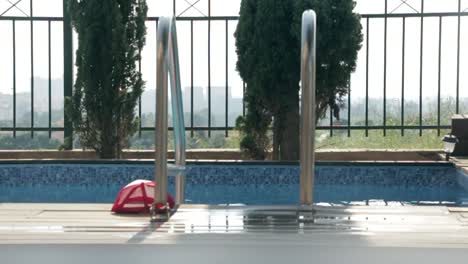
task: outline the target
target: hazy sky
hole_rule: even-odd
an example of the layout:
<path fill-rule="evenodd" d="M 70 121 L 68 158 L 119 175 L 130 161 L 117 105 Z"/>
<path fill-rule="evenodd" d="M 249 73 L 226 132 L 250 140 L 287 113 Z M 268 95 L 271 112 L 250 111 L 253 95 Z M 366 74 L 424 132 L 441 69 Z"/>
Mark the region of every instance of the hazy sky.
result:
<path fill-rule="evenodd" d="M 456 73 L 457 17 L 443 18 L 443 32 L 441 62 L 442 97 L 454 96 L 456 87 Z M 401 97 L 402 33 L 402 18 L 388 19 L 387 97 L 397 99 Z M 424 51 L 423 90 L 424 96 L 436 96 L 438 81 L 438 40 L 439 18 L 426 18 L 425 22 L 424 39 Z M 419 94 L 420 18 L 408 18 L 406 26 L 406 64 L 405 77 L 406 97 L 415 99 Z M 383 30 L 384 26 L 383 19 L 371 19 L 369 31 L 369 75 L 370 97 L 379 98 L 383 96 Z M 30 23 L 17 21 L 16 28 L 17 92 L 30 91 Z M 225 83 L 225 21 L 211 22 L 211 87 L 223 87 Z M 12 21 L 0 21 L 0 93 L 12 93 Z M 207 22 L 194 22 L 194 86 L 206 87 L 208 72 L 207 48 L 208 38 Z M 34 75 L 44 78 L 48 78 L 47 22 L 34 22 Z M 143 52 L 142 71 L 147 84 L 147 89 L 155 89 L 155 23 L 148 22 L 147 44 Z M 183 87 L 190 86 L 190 22 L 181 21 L 177 23 Z M 228 25 L 228 60 L 229 84 L 232 88 L 233 96 L 240 97 L 242 93 L 242 83 L 235 70 L 236 57 L 233 35 L 237 21 L 230 21 Z M 61 78 L 63 73 L 62 26 L 60 22 L 51 22 L 52 54 L 52 78 Z M 468 49 L 462 47 L 468 47 L 468 17 L 462 17 L 461 56 L 461 68 L 460 89 L 462 96 L 468 97 Z M 365 96 L 365 43 L 359 55 L 358 69 L 352 78 L 353 99 Z M 60 16 L 62 12 L 62 0 L 34 0 L 34 16 Z M 229 16 L 238 15 L 240 0 L 211 0 L 211 15 L 216 16 Z M 457 0 L 425 0 L 425 12 L 450 12 L 457 11 Z M 148 0 L 149 16 L 172 15 L 172 0 Z M 384 0 L 358 0 L 356 11 L 362 13 L 382 13 L 384 9 Z M 203 14 L 208 15 L 208 0 L 201 0 L 195 5 Z M 185 0 L 177 0 L 177 14 L 181 13 L 189 6 Z M 388 11 L 392 10 L 400 4 L 401 0 L 388 0 Z M 23 0 L 18 6 L 29 14 L 29 0 Z M 196 9 L 191 9 L 182 16 L 202 16 Z M 418 10 L 420 9 L 420 0 L 407 0 L 408 3 Z M 0 13 L 9 6 L 8 0 L 0 0 Z M 410 7 L 403 5 L 395 12 L 415 12 Z M 5 15 L 22 15 L 20 11 L 13 9 Z M 468 8 L 468 0 L 462 0 L 462 10 Z M 363 33 L 367 32 L 364 19 Z M 193 3 L 197 0 L 186 0 Z"/>

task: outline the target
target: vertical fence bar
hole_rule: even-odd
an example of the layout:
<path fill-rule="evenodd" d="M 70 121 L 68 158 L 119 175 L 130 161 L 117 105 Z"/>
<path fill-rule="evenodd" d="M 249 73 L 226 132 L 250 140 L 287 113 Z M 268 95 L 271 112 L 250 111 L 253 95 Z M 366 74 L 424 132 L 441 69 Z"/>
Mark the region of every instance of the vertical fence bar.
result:
<path fill-rule="evenodd" d="M 438 88 L 437 109 L 437 133 L 439 137 L 441 133 L 440 129 L 441 123 L 441 62 L 442 42 L 442 16 L 440 16 L 439 19 L 439 33 L 438 60 Z"/>
<path fill-rule="evenodd" d="M 226 55 L 225 72 L 226 76 L 225 91 L 226 96 L 225 99 L 225 137 L 229 136 L 228 130 L 229 122 L 228 123 L 229 115 L 229 110 L 228 112 L 229 107 L 228 103 L 229 95 L 229 89 L 228 85 L 229 85 L 228 65 L 228 34 L 229 28 L 228 30 L 229 23 L 228 25 L 228 20 L 225 20 L 225 27 L 226 34 L 225 32 Z"/>
<path fill-rule="evenodd" d="M 208 1 L 208 137 L 211 137 L 211 1 Z"/>
<path fill-rule="evenodd" d="M 330 126 L 329 124 L 330 130 L 330 137 L 333 137 L 333 109 L 330 105 L 330 114 L 329 112 L 330 118 Z"/>
<path fill-rule="evenodd" d="M 421 12 L 420 33 L 420 78 L 419 105 L 419 135 L 422 136 L 422 126 L 423 122 L 422 113 L 423 109 L 422 105 L 423 101 L 422 99 L 423 93 L 423 68 L 424 42 L 424 15 L 423 17 L 424 11 L 424 0 L 421 0 Z"/>
<path fill-rule="evenodd" d="M 211 137 L 211 1 L 209 0 L 208 3 L 208 85 L 207 89 L 208 95 L 208 137 Z"/>
<path fill-rule="evenodd" d="M 369 135 L 369 126 L 368 128 L 369 122 L 369 117 L 368 113 L 369 103 L 369 18 L 367 18 L 366 21 L 366 88 L 365 107 L 365 136 L 368 137 Z"/>
<path fill-rule="evenodd" d="M 461 34 L 460 29 L 461 31 L 461 14 L 460 16 L 461 10 L 461 0 L 458 0 L 458 12 L 457 39 L 457 72 L 456 91 L 456 114 L 460 113 L 459 101 L 460 81 L 460 50 Z"/>
<path fill-rule="evenodd" d="M 31 44 L 30 51 L 30 56 L 31 68 L 30 66 L 31 74 L 31 92 L 30 96 L 31 100 L 31 121 L 30 125 L 31 129 L 31 138 L 34 138 L 34 38 L 33 7 L 33 0 L 30 0 L 30 46 Z"/>
<path fill-rule="evenodd" d="M 12 20 L 12 28 L 13 48 L 13 137 L 16 138 L 16 24 L 15 20 Z"/>
<path fill-rule="evenodd" d="M 155 42 L 157 46 L 158 40 L 158 30 L 159 20 L 156 20 L 155 23 Z M 157 82 L 158 84 L 157 75 L 158 74 L 157 72 L 158 70 L 156 66 L 155 77 L 155 86 L 156 84 L 155 90 L 157 90 Z M 157 55 L 156 53 L 155 63 L 157 66 Z M 156 132 L 157 128 L 155 126 L 154 134 L 155 132 L 154 136 L 156 136 Z M 156 114 L 155 116 L 155 125 L 157 121 L 156 118 Z M 156 109 L 155 107 L 152 109 Z M 155 141 L 155 145 L 156 147 L 156 143 Z M 157 47 L 156 48 L 157 50 Z M 156 104 L 156 101 L 155 102 Z"/>
<path fill-rule="evenodd" d="M 348 125 L 348 129 L 347 134 L 348 138 L 351 137 L 351 76 L 349 77 L 348 86 Z"/>
<path fill-rule="evenodd" d="M 141 94 L 138 99 L 138 116 L 139 120 L 138 135 L 140 139 L 142 135 L 142 103 Z M 139 49 L 138 70 L 138 71 L 141 75 L 141 49 Z"/>
<path fill-rule="evenodd" d="M 73 84 L 73 39 L 72 32 L 71 17 L 70 13 L 68 9 L 67 0 L 63 0 L 63 19 L 64 57 L 64 98 L 71 98 L 72 94 Z M 67 110 L 64 113 L 64 145 L 65 149 L 70 150 L 73 148 L 73 125 L 70 117 Z"/>
<path fill-rule="evenodd" d="M 387 131 L 386 132 L 387 114 L 387 105 L 386 103 L 387 99 L 386 94 L 387 96 L 387 38 L 388 20 L 387 16 L 388 12 L 388 0 L 385 0 L 385 7 L 384 28 L 384 67 L 383 88 L 383 136 L 386 137 Z"/>
<path fill-rule="evenodd" d="M 176 16 L 176 0 L 173 0 L 173 16 Z"/>
<path fill-rule="evenodd" d="M 191 59 L 190 57 L 191 69 L 191 99 L 190 97 L 191 103 L 190 119 L 191 127 L 191 136 L 193 139 L 194 135 L 194 80 L 193 82 L 194 75 L 193 50 L 194 52 L 193 45 L 194 45 L 193 38 L 193 20 L 190 21 L 191 31 L 190 39 L 191 43 Z"/>
<path fill-rule="evenodd" d="M 51 22 L 49 19 L 48 24 L 48 111 L 49 115 L 48 116 L 48 120 L 49 138 L 53 137 L 52 136 L 52 90 L 51 69 Z"/>
<path fill-rule="evenodd" d="M 405 45 L 406 39 L 406 19 L 407 18 L 403 17 L 402 24 L 402 73 L 402 84 L 401 97 L 402 95 L 401 102 L 401 127 L 402 125 L 401 132 L 401 136 L 404 136 L 405 132 L 404 126 L 405 122 L 405 57 L 406 49 Z"/>
<path fill-rule="evenodd" d="M 245 102 L 246 88 L 246 84 L 243 80 L 243 98 L 242 102 L 243 116 L 244 118 L 246 115 L 246 107 Z"/>

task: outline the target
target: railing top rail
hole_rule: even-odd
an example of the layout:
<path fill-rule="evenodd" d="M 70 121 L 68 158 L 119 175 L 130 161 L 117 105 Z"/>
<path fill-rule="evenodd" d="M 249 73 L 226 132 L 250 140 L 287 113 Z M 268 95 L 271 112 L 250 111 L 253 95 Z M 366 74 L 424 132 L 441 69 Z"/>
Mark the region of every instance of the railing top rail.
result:
<path fill-rule="evenodd" d="M 459 12 L 453 11 L 455 12 L 435 12 L 413 13 L 359 13 L 362 18 L 391 18 L 414 17 L 449 17 L 468 16 L 468 11 L 463 11 Z M 179 17 L 175 17 L 175 21 L 224 21 L 228 20 L 231 21 L 235 21 L 239 19 L 239 16 L 210 16 L 206 17 L 190 16 L 183 16 Z M 0 16 L 0 21 L 4 20 L 31 21 L 29 20 L 40 21 L 63 21 L 63 16 L 34 16 L 30 17 L 22 16 Z M 146 21 L 159 21 L 163 16 L 149 16 Z"/>

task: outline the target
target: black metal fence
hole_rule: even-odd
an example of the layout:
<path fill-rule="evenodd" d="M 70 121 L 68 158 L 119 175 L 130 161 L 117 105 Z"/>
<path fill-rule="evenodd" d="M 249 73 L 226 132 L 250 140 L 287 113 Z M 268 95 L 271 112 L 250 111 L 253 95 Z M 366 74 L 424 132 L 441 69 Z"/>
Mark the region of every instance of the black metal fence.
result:
<path fill-rule="evenodd" d="M 72 48 L 72 31 L 70 23 L 70 19 L 64 7 L 63 11 L 65 15 L 60 17 L 34 16 L 33 0 L 26 1 L 24 0 L 16 0 L 15 2 L 7 1 L 10 5 L 4 10 L 0 10 L 0 22 L 6 21 L 11 22 L 12 42 L 12 78 L 12 127 L 0 126 L 0 131 L 7 132 L 12 132 L 13 137 L 16 137 L 17 132 L 30 132 L 31 138 L 33 138 L 35 132 L 48 132 L 50 138 L 53 132 L 64 132 L 64 136 L 70 136 L 72 132 L 71 124 L 65 115 L 64 126 L 60 127 L 52 126 L 52 102 L 51 98 L 52 94 L 51 61 L 51 28 L 54 23 L 59 23 L 63 25 L 63 29 L 64 43 L 63 47 L 64 53 L 64 70 L 63 74 L 64 82 L 64 96 L 70 96 L 72 93 L 73 73 Z M 48 61 L 43 63 L 48 69 L 49 76 L 48 77 L 48 127 L 42 127 L 35 126 L 35 84 L 34 80 L 35 76 L 34 71 L 34 27 L 36 22 L 46 22 L 48 30 L 47 40 L 48 52 Z M 17 55 L 19 51 L 17 49 L 17 24 L 20 22 L 29 22 L 30 28 L 30 122 L 30 127 L 21 126 L 17 126 Z M 25 16 L 7 16 L 8 12 L 15 9 L 20 11 Z M 28 2 L 29 12 L 24 12 L 18 5 L 23 2 Z M 2 63 L 8 63 L 5 59 Z M 6 38 L 2 38 L 2 42 Z"/>
<path fill-rule="evenodd" d="M 389 9 L 385 0 L 385 12 L 377 14 L 362 14 L 362 21 L 364 37 L 363 50 L 365 54 L 365 80 L 364 113 L 357 113 L 353 111 L 352 100 L 354 85 L 351 81 L 349 94 L 343 103 L 343 111 L 345 118 L 341 121 L 335 120 L 330 112 L 325 121 L 320 121 L 319 130 L 328 130 L 331 136 L 338 131 L 346 132 L 351 137 L 351 131 L 356 130 L 365 131 L 366 137 L 370 130 L 381 130 L 386 137 L 388 130 L 399 130 L 404 137 L 406 130 L 417 130 L 421 136 L 424 130 L 437 130 L 439 134 L 441 130 L 450 128 L 447 118 L 441 114 L 441 91 L 443 87 L 441 80 L 441 60 L 444 20 L 453 17 L 457 19 L 457 60 L 452 62 L 456 69 L 456 93 L 454 97 L 455 102 L 453 113 L 460 114 L 462 101 L 460 96 L 461 86 L 460 80 L 461 36 L 467 33 L 466 29 L 462 30 L 462 18 L 468 16 L 467 10 L 462 8 L 462 1 L 458 0 L 458 10 L 454 12 L 426 13 L 423 0 L 418 10 L 414 9 L 414 13 L 395 13 Z M 30 132 L 33 138 L 35 132 L 48 132 L 50 137 L 53 132 L 64 132 L 65 137 L 71 136 L 73 132 L 69 119 L 65 112 L 63 126 L 53 126 L 52 122 L 51 89 L 51 34 L 50 27 L 55 23 L 63 23 L 63 70 L 63 96 L 68 96 L 72 95 L 73 77 L 73 34 L 70 22 L 70 16 L 64 7 L 62 17 L 45 17 L 34 16 L 33 0 L 29 0 L 30 12 L 28 16 L 12 16 L 4 15 L 22 0 L 15 2 L 11 2 L 11 6 L 5 11 L 0 10 L 0 22 L 5 22 L 11 23 L 12 40 L 12 61 L 13 73 L 11 77 L 13 81 L 12 94 L 13 105 L 12 126 L 0 126 L 0 132 L 11 132 L 14 138 L 18 132 Z M 234 50 L 234 43 L 228 43 L 229 31 L 228 27 L 239 19 L 235 16 L 212 16 L 209 4 L 207 16 L 193 17 L 178 17 L 178 21 L 183 21 L 190 24 L 190 112 L 187 129 L 193 137 L 194 131 L 207 131 L 209 137 L 213 131 L 223 131 L 227 137 L 230 130 L 234 129 L 228 120 L 229 106 L 228 93 L 229 85 L 228 52 Z M 49 54 L 48 61 L 43 63 L 49 70 L 49 81 L 48 98 L 49 106 L 48 127 L 35 126 L 34 117 L 34 53 L 34 31 L 35 23 L 40 21 L 47 22 L 48 28 L 48 44 Z M 30 35 L 31 84 L 30 91 L 31 109 L 30 126 L 17 126 L 16 86 L 17 70 L 16 54 L 18 53 L 16 39 L 18 21 L 28 21 L 30 25 Z M 424 83 L 424 33 L 425 21 L 430 18 L 435 18 L 439 20 L 438 39 L 438 74 L 437 97 L 436 124 L 426 124 L 423 117 Z M 205 22 L 208 28 L 207 41 L 207 104 L 207 121 L 205 126 L 196 125 L 194 121 L 194 65 L 198 62 L 194 61 L 194 24 L 201 21 Z M 406 29 L 408 19 L 418 19 L 420 28 L 419 59 L 419 66 L 418 105 L 416 121 L 411 124 L 407 122 L 405 97 L 408 90 L 405 86 L 407 33 Z M 389 122 L 388 105 L 388 80 L 393 77 L 388 75 L 387 57 L 388 41 L 388 19 L 401 20 L 401 80 L 399 108 L 400 116 L 397 122 Z M 370 90 L 375 88 L 370 86 L 369 79 L 370 40 L 372 36 L 369 25 L 374 20 L 383 20 L 383 53 L 378 55 L 383 57 L 383 86 L 381 102 L 382 114 L 380 123 L 371 122 L 370 113 Z M 225 109 L 224 126 L 212 126 L 212 119 L 212 56 L 211 39 L 216 38 L 225 38 L 225 98 L 215 98 L 215 100 L 224 100 Z M 213 21 L 225 24 L 225 36 L 213 36 L 211 32 L 211 25 Z M 154 127 L 140 125 L 140 136 L 142 131 L 154 131 Z M 364 114 L 363 122 L 354 122 L 353 118 L 358 114 Z M 157 30 L 158 17 L 148 17 L 148 23 L 154 23 Z M 142 118 L 141 99 L 138 114 Z M 238 115 L 245 114 L 245 106 L 243 111 Z M 246 84 L 239 88 L 245 90 Z"/>

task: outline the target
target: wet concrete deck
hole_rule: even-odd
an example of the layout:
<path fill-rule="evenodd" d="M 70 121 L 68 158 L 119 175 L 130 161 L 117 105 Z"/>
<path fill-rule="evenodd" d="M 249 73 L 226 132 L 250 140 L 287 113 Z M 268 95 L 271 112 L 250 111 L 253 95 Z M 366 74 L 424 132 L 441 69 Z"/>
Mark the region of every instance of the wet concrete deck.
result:
<path fill-rule="evenodd" d="M 462 170 L 466 173 L 468 174 L 468 157 L 451 157 L 451 161 L 455 164 L 456 167 Z"/>
<path fill-rule="evenodd" d="M 444 262 L 465 263 L 468 258 L 468 209 L 437 206 L 404 206 L 400 205 L 378 206 L 317 206 L 313 222 L 309 213 L 299 212 L 295 206 L 275 207 L 186 205 L 180 208 L 167 223 L 159 224 L 150 223 L 148 215 L 114 215 L 109 212 L 111 204 L 0 204 L 0 264 L 35 263 L 59 264 L 104 263 L 204 263 L 339 263 L 356 264 L 377 263 L 381 264 L 408 263 L 440 264 Z"/>
<path fill-rule="evenodd" d="M 110 204 L 6 204 L 0 204 L 0 244 L 180 244 L 205 244 L 210 243 L 237 244 L 254 243 L 271 244 L 288 242 L 292 244 L 377 247 L 381 246 L 408 247 L 468 248 L 468 209 L 437 206 L 317 206 L 314 217 L 309 213 L 300 213 L 295 206 L 223 206 L 189 205 L 182 206 L 167 223 L 150 223 L 148 215 L 115 215 L 109 212 Z"/>

